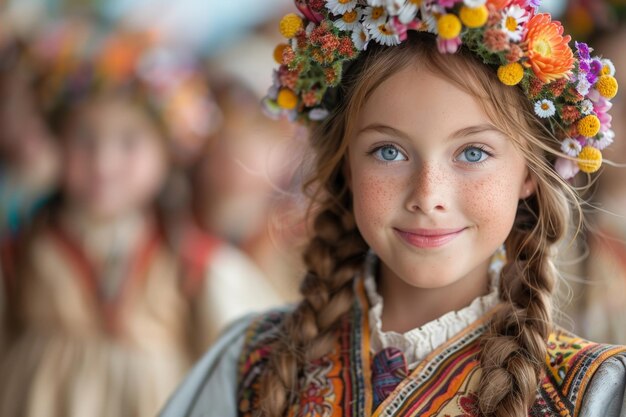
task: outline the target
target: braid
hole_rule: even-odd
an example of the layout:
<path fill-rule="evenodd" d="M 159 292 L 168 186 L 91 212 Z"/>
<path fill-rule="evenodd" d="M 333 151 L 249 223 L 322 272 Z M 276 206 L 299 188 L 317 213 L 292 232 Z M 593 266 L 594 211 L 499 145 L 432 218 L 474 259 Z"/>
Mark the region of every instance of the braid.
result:
<path fill-rule="evenodd" d="M 552 325 L 552 296 L 556 281 L 556 273 L 551 257 L 551 247 L 564 236 L 568 219 L 569 208 L 563 193 L 552 190 L 541 192 L 520 204 L 513 229 L 506 243 L 509 260 L 501 272 L 500 295 L 503 306 L 493 318 L 489 329 L 484 336 L 480 359 L 482 371 L 479 395 L 480 410 L 486 417 L 519 417 L 528 415 L 528 411 L 535 399 L 536 390 L 543 373 L 547 349 L 546 344 Z M 544 207 L 560 208 L 549 210 Z"/>
<path fill-rule="evenodd" d="M 275 341 L 267 370 L 263 377 L 261 392 L 261 406 L 256 415 L 276 417 L 284 415 L 298 390 L 298 377 L 305 364 L 321 357 L 331 350 L 334 337 L 333 331 L 340 320 L 350 309 L 354 300 L 353 282 L 354 276 L 362 266 L 367 247 L 357 230 L 351 208 L 350 195 L 345 191 L 341 200 L 329 199 L 314 220 L 314 235 L 304 254 L 304 260 L 308 270 L 300 289 L 303 299 L 294 312 L 287 317 L 280 333 L 281 338 Z"/>

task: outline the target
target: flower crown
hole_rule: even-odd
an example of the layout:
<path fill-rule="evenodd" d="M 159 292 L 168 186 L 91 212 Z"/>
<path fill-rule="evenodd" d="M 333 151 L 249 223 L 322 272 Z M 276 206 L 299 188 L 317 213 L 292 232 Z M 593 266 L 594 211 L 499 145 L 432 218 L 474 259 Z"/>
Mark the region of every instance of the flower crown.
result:
<path fill-rule="evenodd" d="M 611 61 L 590 55 L 591 49 L 584 43 L 575 42 L 576 52 L 569 47 L 571 36 L 563 36 L 563 26 L 546 14 L 538 12 L 540 0 L 294 0 L 302 16 L 291 12 L 280 20 L 280 32 L 290 42 L 279 44 L 273 54 L 280 67 L 274 71 L 273 84 L 264 100 L 264 108 L 272 116 L 285 116 L 305 123 L 323 120 L 329 113 L 327 92 L 340 84 L 345 63 L 356 59 L 371 41 L 389 47 L 405 41 L 409 30 L 429 32 L 436 35 L 437 47 L 441 53 L 455 53 L 463 45 L 481 58 L 484 63 L 496 67 L 499 81 L 508 86 L 520 86 L 533 104 L 535 113 L 561 142 L 561 150 L 570 158 L 557 158 L 555 168 L 564 179 L 571 178 L 580 170 L 586 173 L 596 172 L 602 164 L 601 151 L 613 141 L 615 135 L 611 129 L 610 100 L 619 90 Z"/>
<path fill-rule="evenodd" d="M 89 27 L 70 22 L 46 31 L 32 42 L 33 53 L 43 73 L 39 92 L 44 108 L 51 108 L 57 104 L 89 92 L 91 88 L 103 88 L 108 90 L 125 91 L 132 85 L 140 86 L 150 104 L 158 113 L 168 131 L 175 157 L 183 163 L 192 157 L 219 125 L 221 114 L 210 92 L 206 78 L 196 60 L 157 43 L 155 35 L 145 32 L 131 32 L 120 30 L 107 36 L 102 36 Z"/>

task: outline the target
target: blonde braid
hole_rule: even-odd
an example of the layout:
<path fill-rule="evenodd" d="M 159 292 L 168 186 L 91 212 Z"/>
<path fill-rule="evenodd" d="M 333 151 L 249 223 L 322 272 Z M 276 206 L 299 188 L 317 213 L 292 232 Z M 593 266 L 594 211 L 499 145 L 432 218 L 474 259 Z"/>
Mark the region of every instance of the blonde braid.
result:
<path fill-rule="evenodd" d="M 546 353 L 546 342 L 552 327 L 552 296 L 556 281 L 556 273 L 551 257 L 551 248 L 565 233 L 568 220 L 569 207 L 563 192 L 553 189 L 538 191 L 537 195 L 520 204 L 513 229 L 506 243 L 509 260 L 501 272 L 500 295 L 504 308 L 498 311 L 484 337 L 480 360 L 482 371 L 479 395 L 479 405 L 482 413 L 487 417 L 519 417 L 526 416 L 535 399 L 536 391 L 544 370 Z"/>
<path fill-rule="evenodd" d="M 293 403 L 298 392 L 298 379 L 305 364 L 329 353 L 333 345 L 335 327 L 351 308 L 354 300 L 353 279 L 362 267 L 367 247 L 356 226 L 352 208 L 352 197 L 343 171 L 344 165 L 342 141 L 338 139 L 344 135 L 344 124 L 336 114 L 325 123 L 319 125 L 312 131 L 311 141 L 316 157 L 315 175 L 305 184 L 305 191 L 312 191 L 311 200 L 317 203 L 317 214 L 313 223 L 313 236 L 304 253 L 304 260 L 307 271 L 300 289 L 302 300 L 295 310 L 286 317 L 279 335 L 280 339 L 274 342 L 268 366 L 262 378 L 260 397 L 260 408 L 255 416 L 276 417 L 284 415 L 289 405 Z"/>

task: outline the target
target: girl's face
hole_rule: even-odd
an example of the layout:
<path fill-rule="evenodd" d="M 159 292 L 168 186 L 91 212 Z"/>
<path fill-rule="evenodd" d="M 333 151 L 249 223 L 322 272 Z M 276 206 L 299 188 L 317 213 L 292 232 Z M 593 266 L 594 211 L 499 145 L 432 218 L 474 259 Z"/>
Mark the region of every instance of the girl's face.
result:
<path fill-rule="evenodd" d="M 160 134 L 146 113 L 129 101 L 119 98 L 108 97 L 80 105 L 73 113 L 63 135 L 64 167 L 64 192 L 72 204 L 86 210 L 92 216 L 98 218 L 113 217 L 134 209 L 141 208 L 150 202 L 156 195 L 161 186 L 167 171 L 166 155 Z"/>
<path fill-rule="evenodd" d="M 529 177 L 524 158 L 511 141 L 494 127 L 474 97 L 425 69 L 409 66 L 386 80 L 373 93 L 360 111 L 353 134 L 349 139 L 348 176 L 353 198 L 356 223 L 363 237 L 383 262 L 383 277 L 386 271 L 417 288 L 441 288 L 471 276 L 479 280 L 486 279 L 489 260 L 506 239 L 512 227 L 519 199 L 527 197 L 534 191 L 533 180 Z"/>

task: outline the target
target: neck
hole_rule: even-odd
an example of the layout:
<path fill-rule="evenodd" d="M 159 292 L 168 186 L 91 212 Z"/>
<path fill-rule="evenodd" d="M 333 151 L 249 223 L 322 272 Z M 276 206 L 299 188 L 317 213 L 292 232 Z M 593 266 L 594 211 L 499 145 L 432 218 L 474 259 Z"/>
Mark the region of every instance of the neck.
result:
<path fill-rule="evenodd" d="M 150 216 L 147 210 L 132 210 L 117 215 L 104 218 L 94 216 L 79 207 L 65 206 L 61 212 L 61 225 L 74 236 L 90 258 L 96 262 L 106 259 L 113 251 L 128 254 L 143 236 L 150 220 Z"/>
<path fill-rule="evenodd" d="M 464 277 L 447 286 L 438 288 L 420 288 L 412 286 L 401 279 L 382 262 L 380 266 L 379 281 L 379 291 L 384 301 L 382 316 L 383 331 L 391 331 L 403 333 L 419 327 L 442 316 L 450 311 L 457 311 L 467 306 L 476 298 L 488 294 L 490 290 L 490 280 L 488 272 L 489 261 L 479 266 Z"/>

